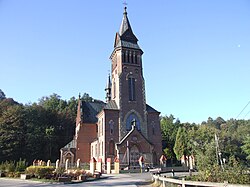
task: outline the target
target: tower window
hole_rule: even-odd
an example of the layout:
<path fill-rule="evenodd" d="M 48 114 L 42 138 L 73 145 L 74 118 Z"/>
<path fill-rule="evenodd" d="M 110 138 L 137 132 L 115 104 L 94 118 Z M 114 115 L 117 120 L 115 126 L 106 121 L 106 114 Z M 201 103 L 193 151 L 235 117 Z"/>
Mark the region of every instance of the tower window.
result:
<path fill-rule="evenodd" d="M 128 51 L 124 52 L 126 53 L 125 56 L 125 62 L 128 63 Z"/>
<path fill-rule="evenodd" d="M 114 79 L 113 86 L 114 88 L 113 89 L 114 93 L 113 94 L 115 99 L 116 95 L 116 83 Z"/>
<path fill-rule="evenodd" d="M 152 125 L 152 134 L 155 135 L 155 124 L 153 120 Z"/>
<path fill-rule="evenodd" d="M 104 122 L 103 124 L 103 119 L 102 117 L 102 122 L 100 128 L 100 135 L 103 135 L 103 128 Z"/>
<path fill-rule="evenodd" d="M 110 128 L 110 135 L 113 135 L 114 129 L 114 124 L 113 120 L 110 120 L 109 124 Z"/>
<path fill-rule="evenodd" d="M 131 101 L 135 101 L 136 100 L 135 95 L 135 78 L 128 78 L 128 82 L 129 86 L 128 84 L 129 88 L 129 100 Z"/>
<path fill-rule="evenodd" d="M 137 63 L 138 59 L 137 61 L 138 57 L 136 53 L 135 58 L 135 64 L 137 64 Z"/>

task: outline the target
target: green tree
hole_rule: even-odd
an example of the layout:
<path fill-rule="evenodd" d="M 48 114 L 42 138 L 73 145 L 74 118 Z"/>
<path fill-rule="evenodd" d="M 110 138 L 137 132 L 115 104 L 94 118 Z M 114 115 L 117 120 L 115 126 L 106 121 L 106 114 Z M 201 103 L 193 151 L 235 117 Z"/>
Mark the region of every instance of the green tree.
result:
<path fill-rule="evenodd" d="M 163 142 L 163 150 L 167 158 L 175 159 L 175 157 L 176 157 L 173 149 L 174 147 L 176 136 L 178 129 L 180 125 L 180 122 L 177 118 L 176 122 L 175 119 L 173 115 L 171 114 L 168 116 L 161 117 L 160 126 L 161 124 L 161 131 Z"/>
<path fill-rule="evenodd" d="M 38 104 L 42 106 L 46 109 L 53 111 L 60 111 L 64 109 L 65 107 L 63 107 L 65 105 L 61 102 L 61 96 L 58 95 L 54 93 L 48 97 L 47 96 L 43 97 L 40 100 L 39 98 L 39 102 Z M 63 108 L 61 108 L 62 106 Z"/>
<path fill-rule="evenodd" d="M 5 93 L 0 89 L 0 101 L 4 99 L 6 99 Z"/>
<path fill-rule="evenodd" d="M 19 158 L 25 158 L 26 148 L 26 139 L 25 135 L 27 130 L 25 121 L 26 119 L 26 115 L 23 106 L 19 105 L 15 105 L 11 107 L 6 108 L 8 109 L 4 111 L 3 111 L 1 116 L 0 119 L 0 149 L 1 161 L 10 160 L 19 160 Z"/>
<path fill-rule="evenodd" d="M 180 160 L 183 155 L 186 156 L 190 154 L 190 149 L 188 141 L 188 135 L 185 127 L 179 127 L 176 137 L 176 139 L 174 147 L 174 151 L 178 160 Z"/>
<path fill-rule="evenodd" d="M 248 159 L 250 162 L 250 136 L 249 134 L 243 142 L 243 146 L 241 146 L 242 150 L 246 153 L 247 157 L 245 158 Z"/>
<path fill-rule="evenodd" d="M 84 101 L 88 102 L 92 102 L 93 100 L 93 99 L 88 93 L 84 93 L 81 99 Z"/>

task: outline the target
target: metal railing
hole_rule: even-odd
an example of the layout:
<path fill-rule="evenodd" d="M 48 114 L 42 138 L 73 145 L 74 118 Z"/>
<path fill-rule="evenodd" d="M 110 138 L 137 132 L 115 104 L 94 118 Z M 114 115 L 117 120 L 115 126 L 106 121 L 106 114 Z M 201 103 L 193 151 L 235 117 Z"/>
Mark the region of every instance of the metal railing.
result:
<path fill-rule="evenodd" d="M 228 184 L 228 182 L 226 181 L 223 183 L 208 182 L 192 181 L 186 181 L 183 177 L 180 181 L 180 179 L 175 179 L 171 178 L 163 177 L 158 174 L 154 174 L 156 175 L 152 175 L 153 181 L 154 179 L 154 184 L 158 186 L 166 187 L 170 185 L 171 184 L 173 184 L 184 187 L 187 186 L 205 187 L 249 187 L 250 185 L 232 184 Z"/>

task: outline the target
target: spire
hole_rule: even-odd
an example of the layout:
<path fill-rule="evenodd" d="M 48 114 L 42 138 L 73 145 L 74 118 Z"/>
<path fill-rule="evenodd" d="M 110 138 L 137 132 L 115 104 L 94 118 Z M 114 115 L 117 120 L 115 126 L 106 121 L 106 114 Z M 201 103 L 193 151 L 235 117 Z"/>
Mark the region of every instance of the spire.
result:
<path fill-rule="evenodd" d="M 107 89 L 109 89 L 111 88 L 111 83 L 110 74 L 108 76 L 106 87 L 105 91 Z"/>
<path fill-rule="evenodd" d="M 110 101 L 111 99 L 111 89 L 112 83 L 111 85 L 110 73 L 107 80 L 106 89 L 105 87 L 106 95 L 106 102 Z"/>
<path fill-rule="evenodd" d="M 125 5 L 124 10 L 123 17 L 119 32 L 119 34 L 122 40 L 123 40 L 131 42 L 136 43 L 138 40 L 134 34 L 131 27 L 127 14 L 127 8 Z"/>
<path fill-rule="evenodd" d="M 117 32 L 115 38 L 114 47 L 115 49 L 121 47 L 131 48 L 140 50 L 143 53 L 138 44 L 138 40 L 136 36 L 134 34 L 127 15 L 127 8 L 125 3 L 125 5 L 123 15 L 123 17 L 119 32 Z"/>
<path fill-rule="evenodd" d="M 124 33 L 126 33 L 124 32 L 128 30 L 132 31 L 132 29 L 129 22 L 127 15 L 127 7 L 125 6 L 124 8 L 123 19 L 121 24 L 119 33 L 121 37 Z"/>
<path fill-rule="evenodd" d="M 77 110 L 76 125 L 77 126 L 83 119 L 82 120 L 83 115 L 82 106 L 82 102 L 80 92 L 79 94 L 78 103 Z"/>

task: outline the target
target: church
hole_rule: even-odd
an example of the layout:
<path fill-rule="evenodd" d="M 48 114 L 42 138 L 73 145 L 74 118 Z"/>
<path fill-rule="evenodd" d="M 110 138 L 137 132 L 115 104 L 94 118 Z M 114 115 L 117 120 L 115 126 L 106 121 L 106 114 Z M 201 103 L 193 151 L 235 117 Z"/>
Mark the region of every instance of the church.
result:
<path fill-rule="evenodd" d="M 61 156 L 60 160 L 64 164 L 67 158 L 71 164 L 75 163 L 78 159 L 82 163 L 88 162 L 94 158 L 105 163 L 108 158 L 113 161 L 118 159 L 121 164 L 130 166 L 134 166 L 138 165 L 138 159 L 143 156 L 145 164 L 152 165 L 157 165 L 162 154 L 162 141 L 159 117 L 160 113 L 146 103 L 145 92 L 145 84 L 143 74 L 143 65 L 142 58 L 143 52 L 138 44 L 138 40 L 131 27 L 127 14 L 127 8 L 125 6 L 122 21 L 119 32 L 116 33 L 115 37 L 114 48 L 110 56 L 111 64 L 111 73 L 108 78 L 106 88 L 106 102 L 99 101 L 87 102 L 81 100 L 79 95 L 76 123 L 75 135 L 72 141 L 60 150 Z"/>

